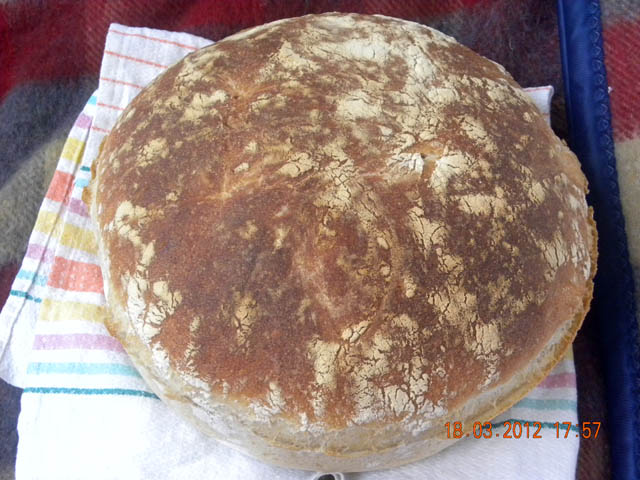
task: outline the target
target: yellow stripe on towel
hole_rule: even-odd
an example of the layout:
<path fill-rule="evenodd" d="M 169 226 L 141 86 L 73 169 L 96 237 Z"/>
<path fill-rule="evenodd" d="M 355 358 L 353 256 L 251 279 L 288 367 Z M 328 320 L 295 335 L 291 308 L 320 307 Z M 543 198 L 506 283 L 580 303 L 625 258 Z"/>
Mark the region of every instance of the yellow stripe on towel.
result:
<path fill-rule="evenodd" d="M 58 214 L 41 210 L 33 230 L 35 230 L 46 235 L 50 235 L 58 240 L 64 247 L 73 248 L 95 255 L 98 251 L 95 238 L 90 231 L 68 223 L 60 223 L 56 224 L 60 217 Z"/>
<path fill-rule="evenodd" d="M 69 223 L 56 222 L 60 219 L 58 214 L 41 210 L 38 215 L 34 229 L 39 232 L 57 239 L 63 246 L 79 250 L 95 255 L 97 252 L 97 247 L 93 233 L 88 230 Z"/>
<path fill-rule="evenodd" d="M 67 160 L 71 161 L 75 163 L 80 163 L 84 153 L 85 143 L 84 141 L 76 139 L 69 137 L 65 143 L 61 155 L 61 157 Z"/>
<path fill-rule="evenodd" d="M 61 244 L 67 247 L 84 251 L 93 254 L 97 254 L 97 246 L 93 233 L 83 228 L 73 225 L 69 223 L 65 223 L 59 238 Z"/>
<path fill-rule="evenodd" d="M 57 213 L 46 211 L 41 209 L 38 214 L 36 222 L 33 229 L 46 235 L 50 235 L 54 227 L 59 219 L 59 215 Z"/>
<path fill-rule="evenodd" d="M 103 306 L 93 305 L 79 302 L 61 301 L 46 298 L 42 301 L 39 320 L 51 322 L 81 320 L 99 323 L 104 323 L 109 317 L 108 310 Z"/>

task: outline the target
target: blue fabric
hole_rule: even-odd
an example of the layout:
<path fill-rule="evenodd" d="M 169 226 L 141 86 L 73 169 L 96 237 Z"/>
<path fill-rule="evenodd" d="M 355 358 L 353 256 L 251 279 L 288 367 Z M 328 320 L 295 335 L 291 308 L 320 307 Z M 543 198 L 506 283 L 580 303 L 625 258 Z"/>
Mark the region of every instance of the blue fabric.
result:
<path fill-rule="evenodd" d="M 589 202 L 593 207 L 599 237 L 598 241 L 599 259 L 591 312 L 597 325 L 604 362 L 608 429 L 611 447 L 611 470 L 613 479 L 636 480 L 640 478 L 640 401 L 638 349 L 638 324 L 636 318 L 633 278 L 629 259 L 619 192 L 612 134 L 610 108 L 604 59 L 599 1 L 558 0 L 558 16 L 570 145 L 579 158 L 590 185 Z M 586 421 L 601 419 L 582 419 Z"/>

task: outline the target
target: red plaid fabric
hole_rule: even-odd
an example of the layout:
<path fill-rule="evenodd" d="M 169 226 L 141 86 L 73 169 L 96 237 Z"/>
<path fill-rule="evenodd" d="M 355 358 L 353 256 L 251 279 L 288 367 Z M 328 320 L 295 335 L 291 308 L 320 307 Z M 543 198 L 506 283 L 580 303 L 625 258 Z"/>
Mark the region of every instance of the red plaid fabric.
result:
<path fill-rule="evenodd" d="M 283 18 L 313 13 L 339 11 L 389 15 L 422 22 L 491 2 L 490 0 L 394 1 L 377 0 L 351 1 L 322 0 L 314 2 L 301 0 L 280 1 L 272 0 L 206 0 L 186 1 L 164 0 L 117 0 L 106 2 L 99 0 L 60 0 L 40 2 L 12 2 L 0 8 L 0 63 L 3 67 L 3 75 L 0 81 L 0 99 L 4 98 L 11 89 L 25 82 L 48 81 L 97 74 L 99 68 L 102 48 L 108 27 L 111 22 L 193 33 L 216 40 L 242 29 Z"/>

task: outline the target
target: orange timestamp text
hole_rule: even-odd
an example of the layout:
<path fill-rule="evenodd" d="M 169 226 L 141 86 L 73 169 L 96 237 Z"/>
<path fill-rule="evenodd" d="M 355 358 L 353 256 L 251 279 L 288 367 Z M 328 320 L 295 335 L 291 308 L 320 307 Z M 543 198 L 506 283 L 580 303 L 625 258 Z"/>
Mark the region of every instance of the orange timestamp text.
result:
<path fill-rule="evenodd" d="M 484 422 L 475 422 L 471 429 L 465 429 L 461 421 L 445 423 L 446 435 L 448 439 L 475 438 L 500 438 L 515 439 L 524 438 L 541 439 L 555 434 L 555 438 L 576 438 L 593 439 L 597 438 L 602 422 L 583 422 L 579 423 L 565 422 L 557 422 L 553 423 L 547 422 L 516 420 L 506 420 L 498 423 Z"/>

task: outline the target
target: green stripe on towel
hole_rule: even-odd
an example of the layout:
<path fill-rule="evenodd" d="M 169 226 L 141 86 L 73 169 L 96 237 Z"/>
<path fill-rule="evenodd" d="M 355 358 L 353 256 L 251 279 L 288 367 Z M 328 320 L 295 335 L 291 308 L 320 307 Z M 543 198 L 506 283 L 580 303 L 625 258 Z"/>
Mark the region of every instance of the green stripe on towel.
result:
<path fill-rule="evenodd" d="M 145 398 L 159 399 L 154 393 L 138 390 L 129 389 L 107 388 L 101 389 L 79 388 L 46 387 L 28 387 L 23 390 L 23 393 L 54 394 L 83 395 L 105 395 L 128 396 L 147 397 Z"/>
<path fill-rule="evenodd" d="M 72 374 L 95 375 L 119 375 L 136 377 L 140 378 L 139 374 L 132 366 L 116 363 L 32 363 L 28 365 L 27 373 L 36 375 L 41 374 Z"/>

